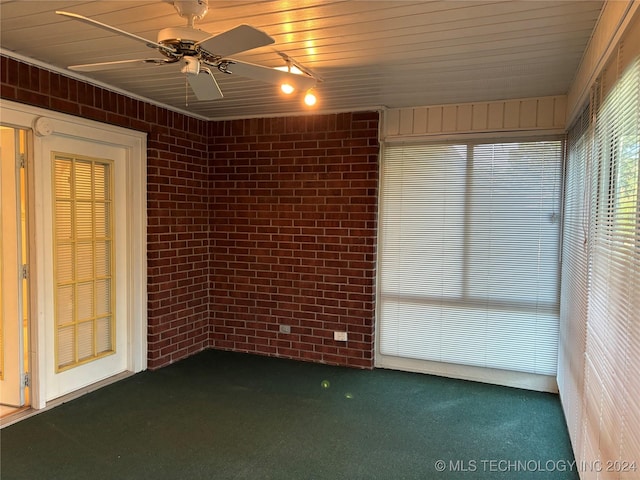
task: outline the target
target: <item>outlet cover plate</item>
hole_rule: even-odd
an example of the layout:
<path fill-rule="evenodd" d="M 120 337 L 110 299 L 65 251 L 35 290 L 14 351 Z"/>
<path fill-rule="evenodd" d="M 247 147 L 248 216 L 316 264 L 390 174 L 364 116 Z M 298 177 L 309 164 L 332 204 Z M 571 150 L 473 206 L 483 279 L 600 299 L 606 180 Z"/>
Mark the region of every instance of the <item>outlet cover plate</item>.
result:
<path fill-rule="evenodd" d="M 344 341 L 346 342 L 348 338 L 347 333 L 348 332 L 336 331 L 334 333 L 334 340 L 337 341 Z"/>

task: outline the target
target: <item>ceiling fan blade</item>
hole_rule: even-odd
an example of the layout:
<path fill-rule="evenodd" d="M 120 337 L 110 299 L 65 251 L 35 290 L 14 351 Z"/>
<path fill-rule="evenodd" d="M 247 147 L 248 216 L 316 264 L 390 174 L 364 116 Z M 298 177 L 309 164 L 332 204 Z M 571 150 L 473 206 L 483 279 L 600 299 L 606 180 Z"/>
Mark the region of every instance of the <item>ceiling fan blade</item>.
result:
<path fill-rule="evenodd" d="M 151 48 L 155 48 L 170 53 L 175 53 L 174 49 L 153 41 L 144 38 L 123 30 L 83 16 L 78 14 L 62 11 L 56 11 L 55 14 L 61 15 L 92 25 L 110 32 L 125 36 L 144 44 Z"/>
<path fill-rule="evenodd" d="M 202 68 L 199 74 L 187 74 L 187 79 L 196 97 L 202 101 L 222 99 L 223 95 L 216 80 L 208 69 Z"/>
<path fill-rule="evenodd" d="M 222 33 L 214 35 L 196 43 L 196 47 L 197 45 L 211 53 L 222 57 L 272 44 L 276 41 L 264 32 L 248 25 L 243 24 Z"/>
<path fill-rule="evenodd" d="M 87 72 L 119 69 L 151 64 L 158 65 L 162 65 L 175 62 L 170 60 L 160 59 L 138 59 L 134 60 L 117 61 L 75 65 L 68 66 L 67 68 L 74 71 Z"/>
<path fill-rule="evenodd" d="M 306 90 L 313 87 L 317 81 L 311 76 L 294 74 L 259 65 L 233 60 L 231 60 L 228 68 L 229 72 L 245 77 L 273 84 L 280 84 L 287 83 L 299 90 Z"/>

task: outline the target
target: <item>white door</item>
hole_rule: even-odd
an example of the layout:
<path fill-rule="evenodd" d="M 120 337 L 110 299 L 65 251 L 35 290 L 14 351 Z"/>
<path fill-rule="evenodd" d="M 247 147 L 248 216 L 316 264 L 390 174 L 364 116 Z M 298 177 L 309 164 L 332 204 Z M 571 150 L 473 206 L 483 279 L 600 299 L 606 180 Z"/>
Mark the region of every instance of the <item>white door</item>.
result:
<path fill-rule="evenodd" d="M 0 154 L 1 158 L 0 179 L 1 226 L 0 251 L 0 367 L 0 404 L 17 407 L 25 405 L 24 368 L 24 334 L 23 322 L 25 318 L 23 310 L 21 264 L 22 266 L 20 198 L 19 136 L 20 132 L 14 128 L 0 127 Z"/>
<path fill-rule="evenodd" d="M 147 369 L 147 301 L 146 134 L 81 118 L 0 99 L 3 123 L 19 129 L 26 134 L 26 169 L 21 169 L 21 179 L 25 185 L 29 232 L 23 234 L 22 251 L 29 250 L 28 308 L 29 320 L 29 353 L 24 360 L 31 382 L 25 393 L 31 408 L 42 409 L 52 400 L 72 392 L 79 393 L 105 379 L 116 380 L 121 372 L 134 373 Z M 26 298 L 26 287 L 24 282 L 22 298 Z"/>
<path fill-rule="evenodd" d="M 50 209 L 44 223 L 45 243 L 48 253 L 44 270 L 48 287 L 45 317 L 46 367 L 46 399 L 53 399 L 125 371 L 129 364 L 128 337 L 129 325 L 127 296 L 129 291 L 126 252 L 127 233 L 126 148 L 94 141 L 52 135 L 44 141 L 43 155 L 35 162 L 42 175 L 42 198 L 46 209 L 47 202 Z"/>

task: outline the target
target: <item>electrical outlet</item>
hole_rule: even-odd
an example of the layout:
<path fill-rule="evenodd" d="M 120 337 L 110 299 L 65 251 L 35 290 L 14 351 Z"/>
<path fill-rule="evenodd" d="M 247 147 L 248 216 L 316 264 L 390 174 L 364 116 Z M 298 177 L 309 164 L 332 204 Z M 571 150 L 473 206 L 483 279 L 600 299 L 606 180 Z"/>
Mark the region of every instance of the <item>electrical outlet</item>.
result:
<path fill-rule="evenodd" d="M 334 340 L 337 341 L 342 341 L 346 342 L 348 339 L 347 332 L 335 331 L 334 334 Z"/>
<path fill-rule="evenodd" d="M 291 326 L 287 325 L 280 325 L 279 328 L 279 332 L 285 334 L 290 334 L 291 332 Z"/>

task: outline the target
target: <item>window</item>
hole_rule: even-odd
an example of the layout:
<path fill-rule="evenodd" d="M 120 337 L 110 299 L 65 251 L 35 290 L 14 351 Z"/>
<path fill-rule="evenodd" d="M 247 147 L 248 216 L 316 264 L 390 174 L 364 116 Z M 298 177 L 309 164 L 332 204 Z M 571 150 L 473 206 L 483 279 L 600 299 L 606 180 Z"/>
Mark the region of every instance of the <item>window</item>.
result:
<path fill-rule="evenodd" d="M 608 93 L 595 113 L 595 122 L 588 137 L 595 147 L 589 159 L 592 182 L 586 189 L 591 192 L 588 222 L 589 268 L 586 318 L 565 319 L 586 326 L 586 346 L 584 352 L 575 352 L 584 356 L 584 381 L 581 435 L 585 445 L 585 455 L 588 460 L 599 458 L 605 461 L 629 458 L 636 459 L 640 446 L 640 408 L 636 400 L 640 394 L 640 384 L 637 373 L 640 366 L 640 347 L 638 342 L 640 329 L 640 214 L 638 188 L 640 178 L 640 58 L 623 73 L 618 82 Z"/>
<path fill-rule="evenodd" d="M 587 107 L 568 136 L 568 151 L 565 178 L 562 267 L 561 303 L 558 363 L 558 386 L 561 393 L 564 405 L 572 405 L 572 411 L 565 414 L 569 431 L 575 445 L 580 444 L 577 440 L 581 426 L 583 379 L 586 338 L 587 293 L 589 277 L 588 239 L 589 225 L 589 179 L 590 159 L 592 155 L 592 129 L 589 124 L 590 111 Z"/>
<path fill-rule="evenodd" d="M 384 149 L 382 174 L 379 327 L 379 351 L 384 355 L 554 375 L 556 368 L 559 303 L 559 264 L 558 260 L 561 168 L 563 141 L 554 139 L 546 141 L 409 145 L 389 145 Z"/>
<path fill-rule="evenodd" d="M 112 171 L 111 161 L 74 157 L 62 154 L 54 154 L 55 229 L 56 323 L 56 363 L 59 371 L 114 352 L 114 299 L 112 293 L 113 266 Z"/>

